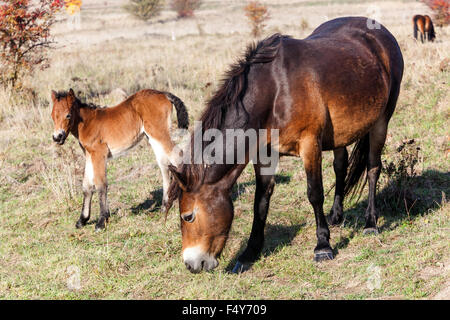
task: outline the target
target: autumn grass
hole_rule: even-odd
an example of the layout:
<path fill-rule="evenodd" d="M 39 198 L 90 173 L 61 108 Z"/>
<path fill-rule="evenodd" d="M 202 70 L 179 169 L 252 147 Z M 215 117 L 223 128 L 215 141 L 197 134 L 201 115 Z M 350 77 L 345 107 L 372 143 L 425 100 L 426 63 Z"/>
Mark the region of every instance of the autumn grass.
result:
<path fill-rule="evenodd" d="M 409 19 L 417 10 L 428 11 L 417 2 L 385 1 L 377 3 L 385 14 L 382 21 L 398 39 L 405 58 L 405 73 L 397 109 L 391 121 L 383 161 L 394 161 L 398 158 L 397 147 L 406 139 L 413 139 L 420 150 L 415 176 L 408 181 L 412 206 L 397 205 L 389 194 L 393 182 L 385 173 L 380 177 L 378 205 L 382 216 L 379 222 L 381 233 L 377 236 L 362 236 L 367 189 L 360 200 L 347 202 L 344 225 L 331 229 L 331 243 L 337 255 L 335 260 L 318 264 L 312 261 L 316 238 L 314 216 L 306 195 L 305 175 L 300 158 L 283 158 L 280 164 L 266 231 L 266 242 L 262 257 L 246 273 L 235 275 L 229 272 L 246 243 L 251 229 L 253 199 L 255 188 L 252 167 L 246 167 L 234 190 L 235 217 L 229 239 L 217 270 L 192 276 L 181 262 L 181 238 L 177 208 L 172 209 L 166 222 L 159 208 L 162 194 L 160 174 L 149 146 L 143 142 L 128 155 L 108 163 L 109 199 L 112 216 L 105 233 L 94 233 L 94 223 L 98 215 L 98 201 L 94 196 L 92 220 L 82 231 L 74 228 L 82 202 L 81 186 L 84 159 L 77 142 L 71 136 L 62 148 L 51 142 L 52 123 L 50 117 L 49 94 L 51 89 L 74 89 L 83 93 L 85 99 L 103 105 L 113 105 L 119 101 L 111 91 L 120 87 L 129 94 L 146 87 L 172 91 L 188 105 L 191 120 L 198 118 L 206 100 L 217 87 L 224 72 L 251 40 L 242 10 L 243 5 L 236 0 L 224 8 L 220 1 L 205 1 L 196 18 L 187 21 L 170 20 L 173 13 L 163 10 L 162 22 L 139 23 L 126 16 L 118 7 L 104 8 L 93 2 L 87 8 L 80 35 L 65 30 L 64 22 L 57 26 L 58 49 L 52 52 L 50 68 L 27 79 L 29 91 L 19 97 L 8 90 L 0 90 L 0 299 L 303 299 L 432 299 L 449 286 L 450 205 L 447 200 L 450 190 L 449 155 L 450 145 L 449 134 L 450 72 L 438 69 L 450 50 L 450 29 L 438 29 L 436 43 L 421 45 L 413 40 Z M 364 15 L 369 2 L 327 1 L 314 4 L 298 1 L 291 8 L 286 0 L 266 1 L 272 11 L 266 34 L 279 31 L 303 38 L 325 19 L 321 16 Z M 331 153 L 324 153 L 324 187 L 329 192 L 334 182 Z M 80 271 L 80 289 L 71 289 L 68 284 L 74 267 Z M 332 189 L 326 197 L 324 208 L 327 213 L 332 206 Z M 120 28 L 131 33 L 128 38 L 115 31 Z M 373 284 L 373 270 L 379 273 L 379 283 Z M 203 26 L 204 33 L 200 36 L 197 23 Z M 172 30 L 176 30 L 176 41 L 171 40 Z"/>

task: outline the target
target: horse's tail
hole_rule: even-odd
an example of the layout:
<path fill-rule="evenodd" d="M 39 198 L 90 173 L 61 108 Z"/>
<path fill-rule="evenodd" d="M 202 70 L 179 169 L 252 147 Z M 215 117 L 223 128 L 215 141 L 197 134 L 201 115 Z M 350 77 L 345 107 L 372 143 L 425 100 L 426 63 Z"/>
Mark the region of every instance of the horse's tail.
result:
<path fill-rule="evenodd" d="M 168 92 L 165 92 L 165 95 L 174 106 L 176 110 L 177 114 L 178 128 L 183 129 L 188 129 L 189 123 L 189 119 L 187 110 L 185 105 L 181 99 L 174 95 Z"/>
<path fill-rule="evenodd" d="M 351 194 L 352 199 L 356 194 L 360 194 L 365 185 L 367 181 L 367 175 L 363 176 L 366 171 L 369 154 L 369 132 L 364 137 L 357 141 L 351 153 L 349 160 L 349 167 L 347 175 L 345 181 L 344 196 Z"/>
<path fill-rule="evenodd" d="M 418 37 L 418 27 L 417 20 L 418 20 L 420 16 L 419 15 L 415 15 L 413 18 L 412 23 L 413 21 L 414 37 L 417 41 Z"/>
<path fill-rule="evenodd" d="M 436 37 L 434 26 L 432 21 L 430 17 L 429 19 L 429 23 L 428 38 L 430 41 L 434 41 L 434 40 Z"/>
<path fill-rule="evenodd" d="M 414 36 L 414 37 L 417 41 L 418 37 L 418 31 L 417 20 L 415 16 L 413 19 Z"/>

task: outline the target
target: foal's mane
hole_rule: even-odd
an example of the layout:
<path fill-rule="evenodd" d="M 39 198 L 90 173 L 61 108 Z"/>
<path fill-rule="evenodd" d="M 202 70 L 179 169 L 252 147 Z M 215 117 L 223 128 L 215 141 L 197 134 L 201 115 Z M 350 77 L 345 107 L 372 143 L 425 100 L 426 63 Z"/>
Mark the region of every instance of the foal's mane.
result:
<path fill-rule="evenodd" d="M 75 97 L 75 99 L 79 107 L 82 108 L 96 109 L 103 108 L 102 106 L 97 105 L 93 103 L 88 103 L 83 101 L 77 97 Z M 58 100 L 65 98 L 68 96 L 69 96 L 69 91 L 59 91 L 55 93 L 55 98 Z"/>
<path fill-rule="evenodd" d="M 244 105 L 243 101 L 247 88 L 247 76 L 252 65 L 263 63 L 268 63 L 274 60 L 281 46 L 282 40 L 290 37 L 276 33 L 268 38 L 248 46 L 244 56 L 235 63 L 231 65 L 221 83 L 220 87 L 209 100 L 205 109 L 200 119 L 202 126 L 202 133 L 207 130 L 212 128 L 222 130 L 227 113 L 232 107 L 236 109 L 236 118 L 232 120 L 236 128 L 243 129 L 248 122 L 249 115 Z M 198 182 L 203 180 L 207 168 L 202 164 L 195 164 L 181 164 L 177 170 L 185 185 L 188 190 L 192 190 Z M 178 198 L 180 190 L 177 182 L 173 180 L 169 190 L 169 207 L 176 198 Z M 194 147 L 193 140 L 194 132 L 191 136 L 191 142 L 190 146 L 192 151 Z M 190 155 L 194 157 L 194 151 Z"/>

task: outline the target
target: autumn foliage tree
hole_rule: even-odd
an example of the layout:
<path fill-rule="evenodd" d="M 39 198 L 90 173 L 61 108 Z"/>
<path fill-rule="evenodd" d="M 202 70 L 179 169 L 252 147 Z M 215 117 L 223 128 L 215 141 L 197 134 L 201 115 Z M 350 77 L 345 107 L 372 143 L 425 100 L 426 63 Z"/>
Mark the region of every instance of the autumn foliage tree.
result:
<path fill-rule="evenodd" d="M 450 1 L 446 0 L 422 0 L 423 4 L 424 3 L 434 11 L 435 15 L 435 21 L 438 26 L 441 26 L 450 24 Z"/>
<path fill-rule="evenodd" d="M 248 5 L 244 8 L 245 14 L 249 20 L 250 24 L 252 28 L 252 36 L 256 37 L 260 36 L 265 26 L 264 22 L 270 18 L 267 6 L 263 4 L 258 1 L 248 1 Z"/>
<path fill-rule="evenodd" d="M 31 72 L 37 67 L 45 68 L 47 60 L 45 52 L 50 46 L 52 42 L 50 38 L 50 29 L 55 21 L 55 14 L 65 3 L 61 0 L 5 0 L 0 5 L 0 83 L 3 85 L 11 85 L 15 88 L 20 87 L 19 79 L 27 72 Z"/>

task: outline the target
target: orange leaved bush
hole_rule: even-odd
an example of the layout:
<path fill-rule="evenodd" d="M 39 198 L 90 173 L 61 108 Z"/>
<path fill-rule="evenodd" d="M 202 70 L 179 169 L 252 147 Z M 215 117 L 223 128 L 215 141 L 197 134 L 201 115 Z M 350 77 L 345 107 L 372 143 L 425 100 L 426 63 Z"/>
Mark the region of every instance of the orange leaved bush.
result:
<path fill-rule="evenodd" d="M 50 29 L 55 21 L 55 14 L 64 4 L 62 0 L 41 0 L 37 1 L 23 0 L 5 0 L 0 5 L 0 83 L 3 85 L 11 85 L 15 88 L 20 87 L 19 79 L 27 72 L 32 72 L 35 67 L 39 66 L 45 69 L 47 60 L 45 54 L 45 50 L 50 47 L 51 42 L 50 35 Z"/>

